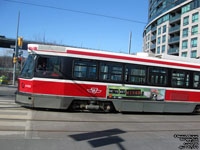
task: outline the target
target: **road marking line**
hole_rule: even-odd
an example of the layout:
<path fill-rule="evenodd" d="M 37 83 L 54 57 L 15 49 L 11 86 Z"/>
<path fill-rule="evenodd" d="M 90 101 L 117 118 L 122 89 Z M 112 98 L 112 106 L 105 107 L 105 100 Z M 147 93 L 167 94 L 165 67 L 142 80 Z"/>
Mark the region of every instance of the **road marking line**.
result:
<path fill-rule="evenodd" d="M 27 138 L 31 137 L 31 133 L 29 132 L 31 129 L 31 121 L 29 120 L 27 120 L 26 123 L 24 136 Z M 30 113 L 29 111 L 27 116 L 30 118 L 34 118 L 32 117 L 33 115 L 31 110 Z"/>
<path fill-rule="evenodd" d="M 19 110 L 9 109 L 0 109 L 0 113 L 3 112 L 9 112 L 7 113 L 11 112 L 15 112 L 18 113 L 16 112 L 28 113 L 28 112 L 33 110 L 29 110 L 25 108 L 23 110 Z"/>
<path fill-rule="evenodd" d="M 17 104 L 14 102 L 5 102 L 7 101 L 1 102 L 0 100 L 0 105 L 3 104 Z"/>
<path fill-rule="evenodd" d="M 0 102 L 15 102 L 15 100 L 0 100 Z"/>
<path fill-rule="evenodd" d="M 25 115 L 22 116 L 18 115 L 1 115 L 0 113 L 0 119 L 31 119 L 31 116 Z"/>
<path fill-rule="evenodd" d="M 5 121 L 0 120 L 0 127 L 3 126 L 8 126 L 6 127 L 11 126 L 20 126 L 25 127 L 26 125 L 26 121 L 22 121 L 18 122 L 19 121 L 12 122 L 14 121 L 9 121 L 5 120 Z"/>
<path fill-rule="evenodd" d="M 10 135 L 24 135 L 24 131 L 1 131 L 0 134 L 0 136 L 6 136 L 7 134 L 7 136 Z M 1 140 L 1 137 L 0 138 Z"/>

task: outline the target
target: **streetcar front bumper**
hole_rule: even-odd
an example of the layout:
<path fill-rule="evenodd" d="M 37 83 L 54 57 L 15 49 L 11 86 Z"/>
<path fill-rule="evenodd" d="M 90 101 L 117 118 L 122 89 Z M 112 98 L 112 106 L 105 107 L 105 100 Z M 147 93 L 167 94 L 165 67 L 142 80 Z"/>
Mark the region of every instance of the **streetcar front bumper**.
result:
<path fill-rule="evenodd" d="M 32 107 L 33 107 L 34 100 L 33 99 L 35 98 L 31 95 L 33 94 L 29 94 L 18 92 L 16 94 L 15 102 L 21 105 L 21 106 Z"/>
<path fill-rule="evenodd" d="M 21 105 L 21 106 L 25 106 L 35 108 L 59 109 L 64 109 L 62 110 L 68 109 L 73 100 L 73 97 L 68 97 L 52 95 L 40 94 L 35 94 L 27 93 L 17 92 L 16 94 L 16 98 L 15 102 Z"/>

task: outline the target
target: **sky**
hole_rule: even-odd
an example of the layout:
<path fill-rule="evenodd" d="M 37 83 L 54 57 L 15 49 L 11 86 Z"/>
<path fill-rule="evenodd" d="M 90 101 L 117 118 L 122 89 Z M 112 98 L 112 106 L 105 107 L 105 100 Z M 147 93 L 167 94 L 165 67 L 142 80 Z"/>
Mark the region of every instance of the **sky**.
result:
<path fill-rule="evenodd" d="M 148 0 L 77 0 L 0 0 L 0 35 L 4 35 L 8 38 L 15 38 L 16 34 L 18 13 L 20 10 L 19 36 L 22 36 L 24 40 L 39 41 L 43 41 L 66 45 L 96 49 L 106 50 L 116 52 L 128 53 L 129 41 L 129 35 L 132 31 L 131 53 L 141 52 L 143 44 L 143 32 L 146 25 L 148 14 Z M 123 19 L 115 19 L 108 17 L 102 17 L 104 16 L 110 16 Z M 46 7 L 40 7 L 42 6 L 48 6 Z M 128 20 L 121 20 L 126 19 Z"/>

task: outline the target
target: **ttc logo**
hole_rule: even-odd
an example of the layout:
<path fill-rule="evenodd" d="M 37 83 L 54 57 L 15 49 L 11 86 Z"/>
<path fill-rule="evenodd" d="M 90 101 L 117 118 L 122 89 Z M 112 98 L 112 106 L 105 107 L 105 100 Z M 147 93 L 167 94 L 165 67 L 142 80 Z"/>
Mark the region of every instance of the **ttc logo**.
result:
<path fill-rule="evenodd" d="M 100 93 L 103 91 L 101 90 L 100 90 L 97 88 L 92 87 L 91 89 L 87 89 L 88 92 L 93 94 Z"/>

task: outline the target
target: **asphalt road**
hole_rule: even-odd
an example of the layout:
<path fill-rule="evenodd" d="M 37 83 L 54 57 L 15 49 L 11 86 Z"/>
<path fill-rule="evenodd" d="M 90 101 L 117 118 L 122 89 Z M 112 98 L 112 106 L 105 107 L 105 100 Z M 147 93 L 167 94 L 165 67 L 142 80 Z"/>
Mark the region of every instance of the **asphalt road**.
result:
<path fill-rule="evenodd" d="M 16 93 L 17 87 L 16 86 L 8 85 L 0 85 L 0 100 L 13 100 L 15 96 L 15 91 Z"/>
<path fill-rule="evenodd" d="M 102 150 L 170 150 L 189 149 L 190 146 L 199 146 L 200 124 L 200 115 L 196 114 L 148 114 L 139 113 L 135 114 L 107 113 L 70 112 L 57 111 L 53 110 L 34 110 L 21 107 L 14 103 L 14 94 L 17 88 L 9 86 L 0 86 L 0 149 L 3 150 L 68 150 L 94 150 L 92 149 Z M 192 147 L 197 149 L 199 147 Z M 188 146 L 187 148 L 183 146 Z"/>

